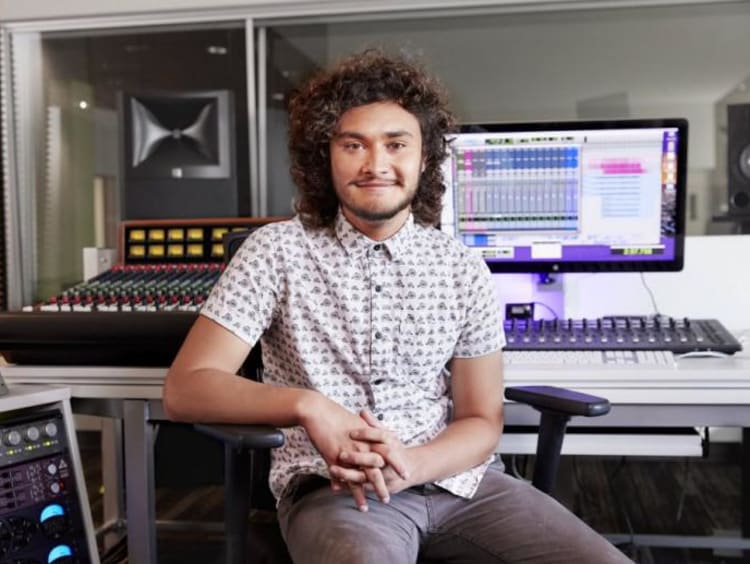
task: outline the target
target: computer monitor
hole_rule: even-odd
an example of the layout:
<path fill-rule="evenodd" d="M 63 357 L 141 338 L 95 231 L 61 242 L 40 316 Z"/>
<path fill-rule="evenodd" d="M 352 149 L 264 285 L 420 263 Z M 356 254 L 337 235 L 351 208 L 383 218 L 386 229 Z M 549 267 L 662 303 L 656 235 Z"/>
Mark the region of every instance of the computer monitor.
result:
<path fill-rule="evenodd" d="M 687 124 L 685 119 L 643 119 L 629 120 L 463 125 L 458 133 L 449 136 L 448 157 L 444 163 L 445 195 L 440 228 L 481 252 L 492 272 L 652 271 L 676 271 L 682 269 L 685 227 Z"/>

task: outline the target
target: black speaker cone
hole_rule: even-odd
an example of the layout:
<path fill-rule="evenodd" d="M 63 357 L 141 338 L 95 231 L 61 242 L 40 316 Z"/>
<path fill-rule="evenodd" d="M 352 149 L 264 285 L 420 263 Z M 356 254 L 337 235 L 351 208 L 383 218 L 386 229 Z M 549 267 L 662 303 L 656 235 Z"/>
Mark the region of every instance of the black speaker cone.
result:
<path fill-rule="evenodd" d="M 731 196 L 730 204 L 736 209 L 747 209 L 750 205 L 750 195 L 746 192 L 737 192 Z"/>

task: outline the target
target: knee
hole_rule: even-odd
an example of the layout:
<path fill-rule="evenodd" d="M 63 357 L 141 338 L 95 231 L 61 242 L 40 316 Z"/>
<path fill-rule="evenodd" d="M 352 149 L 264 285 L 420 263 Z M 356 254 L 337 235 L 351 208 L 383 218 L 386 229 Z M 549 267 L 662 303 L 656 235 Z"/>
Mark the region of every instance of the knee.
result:
<path fill-rule="evenodd" d="M 289 537 L 288 548 L 294 562 L 329 564 L 333 562 L 345 562 L 349 564 L 382 564 L 386 562 L 407 562 L 413 560 L 409 554 L 409 550 L 400 543 L 393 532 L 381 531 L 376 527 L 366 527 L 359 523 L 344 519 L 333 519 L 318 527 L 314 533 L 302 534 L 297 530 Z"/>

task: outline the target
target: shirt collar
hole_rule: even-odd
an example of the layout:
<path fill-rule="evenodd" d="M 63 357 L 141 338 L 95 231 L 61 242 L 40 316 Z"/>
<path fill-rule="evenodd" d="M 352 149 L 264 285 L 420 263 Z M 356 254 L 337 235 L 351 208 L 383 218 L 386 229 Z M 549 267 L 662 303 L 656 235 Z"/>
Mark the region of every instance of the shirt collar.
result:
<path fill-rule="evenodd" d="M 391 237 L 383 241 L 374 241 L 356 229 L 339 210 L 335 222 L 335 233 L 340 243 L 348 254 L 353 257 L 359 257 L 366 254 L 379 245 L 389 254 L 392 260 L 398 260 L 405 253 L 414 232 L 414 216 L 410 213 L 404 225 Z"/>

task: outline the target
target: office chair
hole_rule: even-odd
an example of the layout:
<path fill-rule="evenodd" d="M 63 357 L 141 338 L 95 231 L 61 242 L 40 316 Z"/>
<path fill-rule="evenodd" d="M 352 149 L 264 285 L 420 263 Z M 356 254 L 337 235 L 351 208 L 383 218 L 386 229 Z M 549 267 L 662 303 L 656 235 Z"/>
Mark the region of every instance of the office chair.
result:
<path fill-rule="evenodd" d="M 194 424 L 196 430 L 223 443 L 225 462 L 225 563 L 230 564 L 245 564 L 249 562 L 267 562 L 271 564 L 289 564 L 291 560 L 280 538 L 278 527 L 265 531 L 257 540 L 264 545 L 257 548 L 266 555 L 262 560 L 248 559 L 248 521 L 251 508 L 270 510 L 275 509 L 275 502 L 268 485 L 268 473 L 270 466 L 270 449 L 280 447 L 285 440 L 281 430 L 274 427 L 261 425 Z M 607 399 L 552 386 L 524 386 L 505 388 L 505 399 L 529 405 L 541 412 L 532 485 L 545 493 L 552 494 L 567 423 L 572 416 L 600 416 L 609 412 L 610 405 Z M 260 345 L 256 345 L 243 365 L 240 374 L 258 381 L 262 381 L 262 360 Z M 250 232 L 234 232 L 224 237 L 225 258 L 229 260 Z"/>
<path fill-rule="evenodd" d="M 283 445 L 284 436 L 281 430 L 270 426 L 258 425 L 194 424 L 195 429 L 222 442 L 224 446 L 225 468 L 225 563 L 230 564 L 243 564 L 256 561 L 248 559 L 248 521 L 251 508 L 271 510 L 276 506 L 268 486 L 268 471 L 270 463 L 270 449 Z M 567 423 L 572 416 L 600 416 L 609 412 L 610 405 L 607 399 L 565 389 L 548 386 L 507 387 L 504 394 L 507 399 L 529 405 L 541 412 L 532 484 L 541 491 L 552 494 L 560 459 L 561 449 Z M 267 556 L 262 562 L 279 564 L 292 562 L 284 548 L 277 528 L 262 534 L 262 547 L 257 548 Z M 262 366 L 257 345 L 243 368 L 243 375 L 258 380 L 262 379 Z"/>

